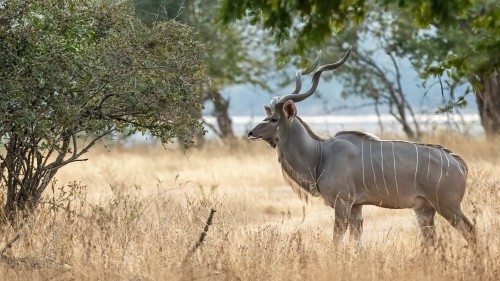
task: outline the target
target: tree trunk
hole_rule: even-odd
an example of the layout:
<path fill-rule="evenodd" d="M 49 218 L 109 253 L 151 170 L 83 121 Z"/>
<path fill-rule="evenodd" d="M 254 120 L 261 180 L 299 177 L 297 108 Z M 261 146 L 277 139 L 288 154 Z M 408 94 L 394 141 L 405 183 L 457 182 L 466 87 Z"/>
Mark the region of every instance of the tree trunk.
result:
<path fill-rule="evenodd" d="M 6 196 L 5 205 L 3 209 L 3 215 L 13 224 L 18 217 L 29 216 L 38 205 L 42 194 L 59 168 L 56 168 L 44 171 L 41 157 L 38 148 L 38 143 L 25 137 L 11 136 L 6 148 L 6 156 L 2 158 L 1 168 L 2 172 L 0 184 L 6 188 Z M 67 150 L 67 145 L 64 145 L 63 151 Z"/>
<path fill-rule="evenodd" d="M 230 102 L 229 99 L 225 99 L 220 93 L 220 92 L 216 90 L 212 90 L 211 95 L 212 101 L 214 105 L 213 115 L 216 117 L 217 123 L 219 130 L 219 134 L 222 139 L 230 139 L 235 137 L 234 132 L 232 126 L 232 121 L 229 115 L 228 111 Z"/>
<path fill-rule="evenodd" d="M 496 71 L 491 74 L 492 75 L 481 77 L 480 80 L 481 85 L 479 87 L 475 87 L 475 94 L 482 126 L 483 126 L 485 133 L 487 137 L 492 137 L 500 135 L 500 74 Z"/>
<path fill-rule="evenodd" d="M 404 132 L 409 140 L 415 141 L 419 140 L 420 136 L 420 131 L 416 122 L 414 122 L 416 127 L 415 129 L 417 133 L 416 135 L 415 132 L 408 121 L 406 116 L 405 105 L 404 101 L 400 101 L 397 97 L 389 100 L 389 112 L 398 122 L 401 125 Z M 396 107 L 397 113 L 394 111 L 393 107 Z M 413 114 L 411 118 L 414 118 Z"/>

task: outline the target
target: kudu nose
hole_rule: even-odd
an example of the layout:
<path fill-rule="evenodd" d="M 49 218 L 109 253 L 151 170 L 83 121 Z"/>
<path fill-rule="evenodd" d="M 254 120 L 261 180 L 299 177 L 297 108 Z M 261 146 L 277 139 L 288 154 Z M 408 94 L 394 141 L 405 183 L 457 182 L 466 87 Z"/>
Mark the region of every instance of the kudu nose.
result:
<path fill-rule="evenodd" d="M 253 131 L 250 131 L 247 136 L 248 137 L 252 137 L 253 135 Z"/>

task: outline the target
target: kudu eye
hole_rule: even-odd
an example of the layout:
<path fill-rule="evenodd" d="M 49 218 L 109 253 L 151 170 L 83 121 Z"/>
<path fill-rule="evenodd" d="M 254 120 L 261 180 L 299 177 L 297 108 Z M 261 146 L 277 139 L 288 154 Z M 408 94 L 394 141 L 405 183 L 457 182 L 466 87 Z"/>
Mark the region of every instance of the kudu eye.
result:
<path fill-rule="evenodd" d="M 275 117 L 274 117 L 270 119 L 271 123 L 272 121 L 273 123 L 278 121 L 279 120 Z"/>

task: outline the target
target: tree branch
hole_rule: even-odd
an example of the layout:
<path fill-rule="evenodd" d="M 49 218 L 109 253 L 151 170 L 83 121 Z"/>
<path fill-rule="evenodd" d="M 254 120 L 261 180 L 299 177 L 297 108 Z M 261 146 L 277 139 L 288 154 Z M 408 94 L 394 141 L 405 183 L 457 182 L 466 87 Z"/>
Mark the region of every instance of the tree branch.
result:
<path fill-rule="evenodd" d="M 209 123 L 203 118 L 202 119 L 203 124 L 210 128 L 218 137 L 222 139 L 223 137 L 222 133 L 220 132 L 219 131 L 216 127 L 216 126 L 213 125 Z"/>

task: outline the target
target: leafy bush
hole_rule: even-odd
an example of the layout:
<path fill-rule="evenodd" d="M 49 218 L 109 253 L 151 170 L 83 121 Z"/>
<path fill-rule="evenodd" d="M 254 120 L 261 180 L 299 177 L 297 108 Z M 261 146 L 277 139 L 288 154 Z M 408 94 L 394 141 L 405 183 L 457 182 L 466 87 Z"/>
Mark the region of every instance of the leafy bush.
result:
<path fill-rule="evenodd" d="M 191 116 L 191 110 L 198 110 L 200 106 L 193 87 L 204 83 L 203 66 L 204 47 L 194 39 L 193 29 L 173 21 L 159 23 L 149 27 L 143 25 L 128 6 L 99 4 L 92 0 L 72 0 L 24 1 L 9 0 L 0 2 L 0 130 L 1 144 L 5 146 L 5 152 L 0 153 L 0 183 L 7 191 L 5 210 L 11 219 L 15 211 L 35 208 L 44 190 L 59 169 L 69 163 L 81 160 L 81 156 L 99 140 L 110 134 L 118 132 L 127 133 L 148 132 L 166 142 L 176 139 L 186 147 L 192 146 L 192 136 L 202 131 L 200 123 Z"/>

